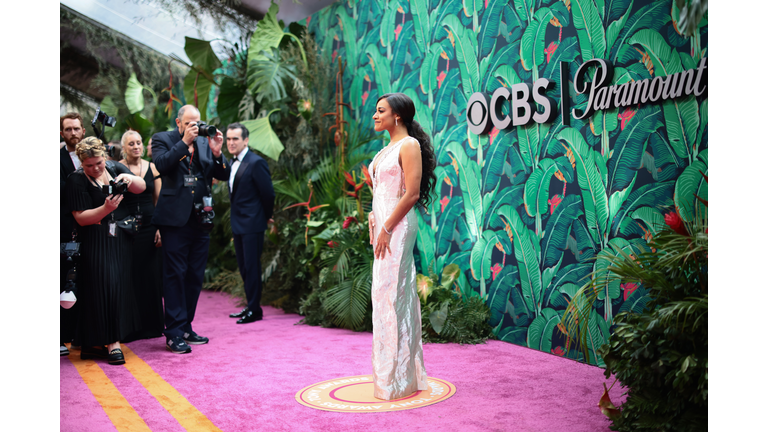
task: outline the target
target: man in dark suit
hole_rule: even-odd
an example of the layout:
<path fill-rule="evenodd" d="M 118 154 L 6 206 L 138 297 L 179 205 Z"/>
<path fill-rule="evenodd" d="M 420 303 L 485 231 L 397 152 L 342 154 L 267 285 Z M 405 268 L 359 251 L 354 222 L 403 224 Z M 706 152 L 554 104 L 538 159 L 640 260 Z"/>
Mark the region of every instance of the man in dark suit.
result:
<path fill-rule="evenodd" d="M 66 178 L 80 166 L 80 162 L 75 153 L 76 145 L 85 137 L 85 130 L 81 115 L 77 113 L 68 113 L 60 117 L 60 133 L 65 145 L 60 148 L 60 242 L 64 243 L 72 240 L 72 234 L 75 227 L 75 222 L 67 203 L 65 191 Z M 60 355 L 67 355 L 69 352 L 64 342 L 70 342 L 74 339 L 78 304 L 76 303 L 69 309 L 60 308 Z M 66 273 L 73 266 L 63 257 L 60 262 L 60 292 L 64 291 Z"/>
<path fill-rule="evenodd" d="M 207 138 L 198 137 L 200 117 L 198 109 L 191 105 L 185 105 L 180 109 L 176 120 L 177 128 L 172 131 L 156 133 L 152 138 L 152 148 L 153 160 L 162 177 L 162 187 L 152 220 L 159 228 L 163 242 L 163 294 L 164 298 L 166 349 L 177 354 L 192 352 L 189 344 L 206 344 L 210 339 L 197 335 L 191 327 L 202 286 L 209 248 L 209 229 L 199 219 L 203 205 L 203 198 L 211 195 L 212 178 L 228 180 L 226 166 L 221 156 L 221 149 L 224 141 L 222 131 L 217 131 L 216 136 Z"/>
<path fill-rule="evenodd" d="M 247 301 L 247 305 L 241 312 L 230 314 L 231 318 L 238 318 L 237 325 L 262 320 L 263 314 L 260 304 L 262 288 L 261 283 L 261 257 L 264 240 L 264 233 L 272 215 L 275 196 L 268 166 L 265 160 L 248 149 L 249 131 L 245 126 L 239 123 L 233 123 L 228 126 L 226 137 L 228 150 L 234 157 L 228 169 L 231 208 L 230 213 L 231 226 L 238 265 L 244 284 Z"/>

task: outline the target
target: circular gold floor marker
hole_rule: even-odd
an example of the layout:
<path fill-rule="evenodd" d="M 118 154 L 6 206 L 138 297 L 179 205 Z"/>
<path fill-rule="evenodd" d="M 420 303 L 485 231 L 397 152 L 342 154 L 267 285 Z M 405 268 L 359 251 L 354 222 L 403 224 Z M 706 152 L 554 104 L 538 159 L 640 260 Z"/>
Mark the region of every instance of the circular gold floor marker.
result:
<path fill-rule="evenodd" d="M 429 390 L 418 391 L 411 395 L 403 398 L 390 401 L 384 401 L 373 397 L 374 387 L 371 375 L 361 375 L 328 380 L 302 388 L 295 396 L 296 400 L 303 405 L 316 409 L 339 412 L 380 412 L 406 410 L 421 407 L 443 401 L 455 394 L 457 388 L 452 384 L 444 380 L 428 377 Z"/>

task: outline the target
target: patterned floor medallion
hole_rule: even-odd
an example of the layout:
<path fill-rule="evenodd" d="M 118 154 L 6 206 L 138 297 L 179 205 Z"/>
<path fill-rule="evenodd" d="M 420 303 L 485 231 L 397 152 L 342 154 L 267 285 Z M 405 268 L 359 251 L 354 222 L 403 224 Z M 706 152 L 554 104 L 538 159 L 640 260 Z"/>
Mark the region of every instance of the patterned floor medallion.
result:
<path fill-rule="evenodd" d="M 302 405 L 321 410 L 340 412 L 378 412 L 408 410 L 433 404 L 446 400 L 456 392 L 456 386 L 444 380 L 428 377 L 429 390 L 418 391 L 407 397 L 390 401 L 377 400 L 373 395 L 374 387 L 371 375 L 361 375 L 328 380 L 308 386 L 300 390 L 295 396 L 296 400 Z"/>

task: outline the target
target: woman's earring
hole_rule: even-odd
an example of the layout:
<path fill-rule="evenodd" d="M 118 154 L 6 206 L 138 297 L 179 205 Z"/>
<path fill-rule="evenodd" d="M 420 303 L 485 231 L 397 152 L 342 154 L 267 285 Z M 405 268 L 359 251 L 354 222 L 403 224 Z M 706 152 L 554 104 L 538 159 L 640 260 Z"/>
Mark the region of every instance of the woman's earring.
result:
<path fill-rule="evenodd" d="M 397 120 L 399 119 L 396 118 L 396 127 L 398 125 L 398 121 Z"/>

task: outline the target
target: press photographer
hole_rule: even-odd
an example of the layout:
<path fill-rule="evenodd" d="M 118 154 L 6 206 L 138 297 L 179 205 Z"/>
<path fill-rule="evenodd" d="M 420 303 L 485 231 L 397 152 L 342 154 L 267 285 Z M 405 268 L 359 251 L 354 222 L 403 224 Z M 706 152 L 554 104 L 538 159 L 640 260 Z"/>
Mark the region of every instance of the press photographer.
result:
<path fill-rule="evenodd" d="M 176 120 L 177 128 L 173 131 L 157 133 L 152 138 L 153 161 L 161 175 L 162 187 L 153 217 L 153 223 L 159 227 L 163 244 L 163 290 L 164 294 L 166 347 L 170 351 L 178 354 L 191 352 L 190 344 L 206 344 L 210 339 L 197 335 L 191 327 L 202 286 L 210 239 L 209 234 L 213 221 L 211 189 L 212 179 L 228 180 L 224 162 L 221 157 L 221 149 L 224 141 L 222 132 L 201 122 L 199 110 L 191 105 L 185 105 L 180 109 Z"/>
<path fill-rule="evenodd" d="M 66 193 L 68 205 L 76 222 L 81 256 L 77 267 L 78 303 L 80 307 L 78 335 L 82 344 L 81 359 L 106 358 L 110 364 L 125 364 L 119 341 L 136 330 L 136 304 L 131 291 L 131 237 L 135 231 L 135 221 L 130 210 L 121 204 L 125 193 L 141 193 L 146 187 L 145 180 L 132 174 L 123 164 L 106 161 L 106 148 L 98 138 L 88 137 L 76 145 L 76 153 L 82 166 L 66 179 Z"/>

